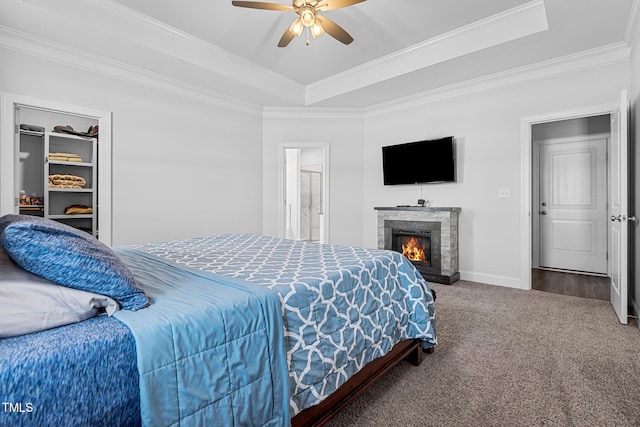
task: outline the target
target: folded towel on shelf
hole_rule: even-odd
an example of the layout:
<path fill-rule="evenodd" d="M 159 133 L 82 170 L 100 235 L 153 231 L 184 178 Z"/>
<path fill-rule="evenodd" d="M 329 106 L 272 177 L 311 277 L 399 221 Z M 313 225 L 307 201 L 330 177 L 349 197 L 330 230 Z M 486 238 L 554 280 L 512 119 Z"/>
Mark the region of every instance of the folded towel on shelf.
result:
<path fill-rule="evenodd" d="M 75 188 L 79 189 L 84 187 L 86 184 L 86 180 L 81 177 L 73 175 L 61 174 L 51 174 L 48 178 L 48 188 Z"/>
<path fill-rule="evenodd" d="M 82 162 L 82 159 L 76 158 L 71 158 L 55 156 L 49 156 L 49 160 L 52 161 L 56 161 L 75 162 Z"/>
<path fill-rule="evenodd" d="M 81 205 L 71 205 L 67 207 L 66 207 L 64 211 L 64 214 L 70 215 L 85 214 L 92 214 L 93 212 L 92 208 L 91 206 Z"/>
<path fill-rule="evenodd" d="M 58 161 L 63 161 L 82 162 L 83 160 L 81 156 L 77 154 L 73 153 L 66 153 L 50 152 L 48 155 L 49 160 Z"/>
<path fill-rule="evenodd" d="M 49 182 L 48 184 L 48 188 L 56 188 L 75 189 L 81 189 L 84 187 L 75 184 L 61 183 L 55 184 L 57 183 Z"/>

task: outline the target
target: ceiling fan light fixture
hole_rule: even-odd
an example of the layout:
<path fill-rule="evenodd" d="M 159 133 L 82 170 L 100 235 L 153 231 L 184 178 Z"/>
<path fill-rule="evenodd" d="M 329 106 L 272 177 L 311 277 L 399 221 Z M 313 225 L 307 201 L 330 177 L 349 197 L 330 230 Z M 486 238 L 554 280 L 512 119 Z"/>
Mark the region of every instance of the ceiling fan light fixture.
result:
<path fill-rule="evenodd" d="M 310 9 L 307 9 L 301 10 L 300 17 L 302 24 L 306 27 L 311 27 L 315 22 L 315 14 L 313 10 L 309 8 Z"/>
<path fill-rule="evenodd" d="M 317 38 L 324 34 L 326 32 L 325 31 L 321 24 L 316 21 L 315 21 L 310 28 L 313 38 Z"/>
<path fill-rule="evenodd" d="M 300 37 L 303 31 L 304 26 L 302 22 L 301 18 L 297 18 L 291 25 L 288 30 L 293 33 L 296 37 Z"/>

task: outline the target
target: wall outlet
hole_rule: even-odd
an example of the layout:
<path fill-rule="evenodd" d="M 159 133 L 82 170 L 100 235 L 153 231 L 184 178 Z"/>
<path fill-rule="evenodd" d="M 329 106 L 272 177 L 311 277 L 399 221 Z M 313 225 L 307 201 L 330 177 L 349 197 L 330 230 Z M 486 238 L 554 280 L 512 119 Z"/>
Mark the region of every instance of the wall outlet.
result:
<path fill-rule="evenodd" d="M 511 188 L 499 188 L 498 191 L 498 198 L 511 198 L 510 189 Z"/>

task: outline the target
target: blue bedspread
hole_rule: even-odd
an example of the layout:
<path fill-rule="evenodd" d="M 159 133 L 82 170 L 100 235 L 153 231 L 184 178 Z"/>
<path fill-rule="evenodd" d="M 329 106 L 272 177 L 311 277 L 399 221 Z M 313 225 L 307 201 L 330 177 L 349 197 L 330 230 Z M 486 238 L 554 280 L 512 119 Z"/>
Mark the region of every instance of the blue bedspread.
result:
<path fill-rule="evenodd" d="M 137 360 L 140 377 L 140 411 L 143 425 L 153 426 L 186 425 L 255 426 L 283 426 L 288 424 L 289 391 L 287 385 L 288 377 L 282 330 L 282 318 L 280 302 L 276 294 L 266 289 L 241 281 L 178 266 L 128 248 L 115 248 L 116 252 L 133 272 L 138 283 L 150 297 L 151 306 L 137 312 L 121 311 L 114 315 L 131 329 L 137 344 Z"/>
<path fill-rule="evenodd" d="M 135 343 L 128 328 L 116 319 L 100 316 L 74 324 L 40 332 L 0 340 L 0 426 L 96 426 L 100 425 L 135 426 L 140 424 L 138 375 L 135 362 L 136 352 Z"/>
<path fill-rule="evenodd" d="M 302 242 L 247 234 L 233 234 L 137 246 L 137 250 L 183 266 L 253 283 L 278 295 L 282 308 L 289 374 L 291 415 L 322 401 L 369 362 L 388 353 L 395 344 L 405 339 L 414 338 L 422 339 L 424 348 L 436 345 L 435 320 L 433 298 L 428 285 L 410 262 L 398 252 Z"/>

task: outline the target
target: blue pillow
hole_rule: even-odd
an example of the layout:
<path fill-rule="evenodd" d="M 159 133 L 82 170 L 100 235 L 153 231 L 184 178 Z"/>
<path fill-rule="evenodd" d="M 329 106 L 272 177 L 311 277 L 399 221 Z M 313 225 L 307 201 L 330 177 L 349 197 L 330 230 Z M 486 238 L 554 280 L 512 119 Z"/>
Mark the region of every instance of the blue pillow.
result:
<path fill-rule="evenodd" d="M 8 214 L 0 218 L 0 243 L 12 259 L 22 268 L 35 274 L 61 285 L 110 297 L 119 303 L 122 309 L 135 311 L 148 305 L 148 299 L 143 291 L 137 287 L 132 273 L 109 247 L 85 232 L 55 221 L 33 216 Z"/>

